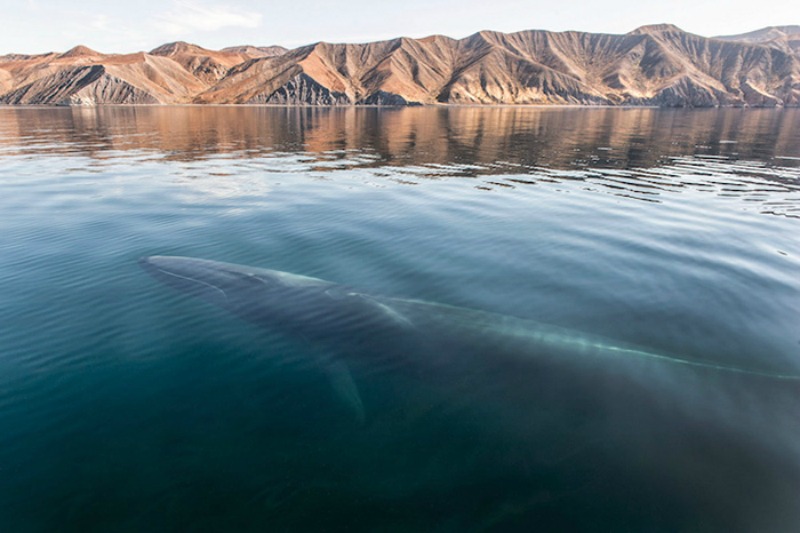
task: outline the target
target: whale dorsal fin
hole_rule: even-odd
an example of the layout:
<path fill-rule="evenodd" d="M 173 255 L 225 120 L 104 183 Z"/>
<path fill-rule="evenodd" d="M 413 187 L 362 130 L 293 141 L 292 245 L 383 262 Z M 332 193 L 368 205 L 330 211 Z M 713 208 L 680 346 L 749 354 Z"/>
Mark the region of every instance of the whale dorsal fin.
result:
<path fill-rule="evenodd" d="M 337 396 L 350 413 L 352 414 L 359 424 L 363 424 L 365 420 L 365 412 L 362 400 L 349 368 L 344 362 L 338 359 L 334 359 L 326 362 L 324 368 L 333 389 Z"/>

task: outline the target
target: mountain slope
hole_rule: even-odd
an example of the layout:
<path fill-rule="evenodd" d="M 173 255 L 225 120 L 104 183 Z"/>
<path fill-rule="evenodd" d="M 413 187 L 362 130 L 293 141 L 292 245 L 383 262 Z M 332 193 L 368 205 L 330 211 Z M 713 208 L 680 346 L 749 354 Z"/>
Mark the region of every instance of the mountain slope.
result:
<path fill-rule="evenodd" d="M 711 39 L 688 33 L 670 24 L 644 26 L 624 35 L 530 30 L 510 34 L 484 31 L 459 40 L 437 35 L 421 39 L 402 38 L 362 44 L 317 43 L 292 50 L 275 47 L 238 46 L 216 51 L 181 42 L 165 44 L 145 54 L 107 55 L 79 46 L 64 54 L 0 56 L 0 104 L 191 103 L 321 105 L 376 104 L 380 105 L 453 104 L 551 104 L 697 106 L 800 106 L 800 26 L 771 27 L 747 34 Z"/>
<path fill-rule="evenodd" d="M 41 62 L 37 57 L 30 69 L 25 69 L 25 59 L 17 62 L 18 78 L 22 80 L 0 97 L 0 103 L 15 104 L 145 104 L 189 102 L 196 93 L 208 86 L 173 60 L 140 52 L 126 55 L 81 55 L 74 61 L 62 61 L 69 57 L 64 54 L 49 62 Z"/>
<path fill-rule="evenodd" d="M 225 77 L 232 67 L 254 58 L 270 56 L 268 52 L 252 47 L 233 48 L 220 51 L 213 51 L 185 42 L 174 42 L 159 46 L 148 54 L 172 59 L 197 78 L 206 83 L 214 83 Z"/>
<path fill-rule="evenodd" d="M 774 26 L 739 35 L 725 36 L 714 37 L 721 40 L 762 44 L 792 53 L 796 54 L 800 54 L 800 25 L 795 25 L 791 26 Z"/>
<path fill-rule="evenodd" d="M 772 26 L 746 33 L 737 35 L 721 36 L 714 37 L 715 39 L 731 41 L 757 43 L 763 43 L 779 39 L 796 37 L 800 37 L 800 25 L 789 25 L 785 26 Z"/>

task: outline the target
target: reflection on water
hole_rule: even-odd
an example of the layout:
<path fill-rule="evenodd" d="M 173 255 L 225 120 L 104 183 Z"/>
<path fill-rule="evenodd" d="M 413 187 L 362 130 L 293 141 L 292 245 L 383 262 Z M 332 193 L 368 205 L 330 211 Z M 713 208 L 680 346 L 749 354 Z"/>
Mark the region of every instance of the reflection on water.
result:
<path fill-rule="evenodd" d="M 236 107 L 101 107 L 97 108 L 0 108 L 0 531 L 375 530 L 793 531 L 800 520 L 800 391 L 795 380 L 704 370 L 711 364 L 791 377 L 800 373 L 797 324 L 800 317 L 800 110 L 709 110 L 500 108 L 344 109 Z M 332 313 L 308 310 L 311 326 L 328 329 L 327 344 L 253 326 L 220 309 L 156 284 L 136 265 L 140 256 L 182 254 L 320 277 L 365 292 L 422 325 L 414 331 L 388 328 L 394 336 L 336 335 Z M 367 416 L 364 426 L 352 423 L 326 377 L 325 359 L 335 353 L 349 362 Z M 602 338 L 700 364 L 665 366 L 592 352 L 590 339 Z M 544 353 L 517 329 L 573 339 L 565 348 Z"/>
<path fill-rule="evenodd" d="M 394 109 L 354 108 L 339 109 L 240 107 L 108 107 L 2 109 L 2 144 L 8 152 L 38 150 L 49 145 L 57 152 L 79 153 L 100 158 L 109 157 L 109 150 L 134 150 L 157 151 L 159 156 L 190 161 L 214 154 L 230 154 L 238 158 L 252 158 L 279 151 L 304 152 L 316 160 L 346 159 L 349 151 L 375 154 L 373 164 L 476 165 L 474 174 L 496 173 L 516 168 L 580 168 L 588 166 L 629 169 L 656 166 L 673 156 L 699 155 L 762 160 L 782 159 L 798 167 L 797 110 L 743 110 L 739 109 L 684 111 L 647 108 L 615 109 L 562 109 L 519 107 L 482 108 L 478 107 Z"/>
<path fill-rule="evenodd" d="M 760 206 L 762 212 L 798 217 L 796 205 L 800 167 L 800 139 L 798 110 L 702 110 L 689 112 L 645 108 L 619 109 L 548 109 L 517 107 L 506 108 L 340 109 L 239 107 L 93 107 L 62 109 L 0 109 L 0 154 L 10 156 L 42 153 L 90 156 L 89 168 L 98 169 L 127 158 L 141 162 L 163 160 L 184 162 L 186 176 L 222 176 L 288 170 L 322 174 L 335 170 L 362 170 L 364 179 L 389 180 L 412 184 L 423 178 L 476 177 L 480 188 L 514 187 L 546 181 L 578 180 L 613 194 L 656 202 L 661 191 L 689 189 L 760 203 L 768 195 L 771 202 Z"/>

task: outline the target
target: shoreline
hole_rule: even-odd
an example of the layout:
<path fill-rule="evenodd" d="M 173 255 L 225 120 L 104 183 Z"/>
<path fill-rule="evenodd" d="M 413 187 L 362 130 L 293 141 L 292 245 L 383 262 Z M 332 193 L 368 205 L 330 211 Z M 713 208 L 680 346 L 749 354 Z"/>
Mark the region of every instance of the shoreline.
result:
<path fill-rule="evenodd" d="M 800 109 L 800 105 L 763 106 L 741 105 L 697 106 L 669 106 L 624 104 L 622 105 L 604 104 L 449 104 L 445 103 L 405 105 L 350 104 L 344 105 L 282 104 L 260 104 L 250 103 L 234 104 L 212 103 L 207 104 L 197 103 L 129 104 L 119 103 L 83 104 L 8 104 L 0 103 L 0 109 L 53 109 L 57 108 L 70 109 L 90 109 L 120 107 L 129 108 L 165 108 L 169 107 L 188 108 L 262 108 L 285 109 L 321 109 L 334 110 L 357 109 L 384 109 L 388 110 L 409 109 L 460 109 L 560 109 L 640 109 L 685 110 L 735 109 L 750 110 L 769 110 Z"/>

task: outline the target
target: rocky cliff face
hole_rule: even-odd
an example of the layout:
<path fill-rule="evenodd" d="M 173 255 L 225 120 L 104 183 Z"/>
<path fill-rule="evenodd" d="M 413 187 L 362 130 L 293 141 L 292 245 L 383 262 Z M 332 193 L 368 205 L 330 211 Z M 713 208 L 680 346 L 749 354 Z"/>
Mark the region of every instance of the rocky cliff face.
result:
<path fill-rule="evenodd" d="M 643 27 L 624 35 L 536 31 L 512 33 L 483 32 L 458 40 L 438 35 L 422 39 L 403 38 L 364 44 L 316 44 L 291 50 L 274 47 L 239 46 L 213 51 L 182 42 L 163 45 L 147 53 L 108 56 L 81 46 L 62 54 L 0 56 L 0 104 L 198 103 L 311 105 L 516 104 L 654 105 L 663 106 L 800 106 L 800 26 L 780 26 L 737 36 L 705 38 L 666 24 Z"/>

